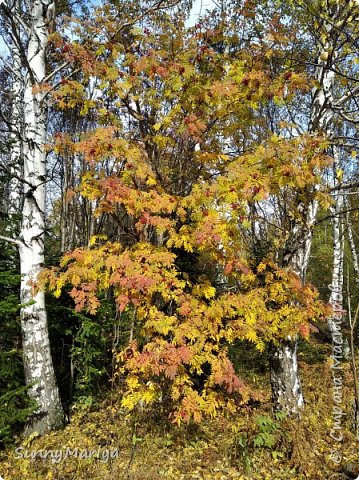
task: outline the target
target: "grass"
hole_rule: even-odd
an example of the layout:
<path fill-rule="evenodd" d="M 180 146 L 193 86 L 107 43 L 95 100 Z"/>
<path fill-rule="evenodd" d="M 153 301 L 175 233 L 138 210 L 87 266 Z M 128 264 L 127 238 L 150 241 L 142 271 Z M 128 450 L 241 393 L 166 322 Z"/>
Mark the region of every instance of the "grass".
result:
<path fill-rule="evenodd" d="M 332 390 L 332 374 L 329 361 L 330 347 L 312 344 L 303 346 L 299 355 L 306 409 L 301 419 L 275 418 L 271 411 L 267 372 L 255 373 L 253 379 L 261 401 L 244 406 L 236 417 L 221 416 L 205 422 L 199 426 L 194 425 L 179 427 L 172 426 L 155 415 L 130 418 L 118 409 L 119 399 L 115 397 L 89 409 L 75 411 L 71 423 L 64 430 L 26 440 L 0 455 L 0 474 L 5 480 L 42 479 L 67 480 L 141 480 L 180 479 L 225 480 L 237 479 L 246 480 L 323 480 L 347 478 L 344 474 L 348 465 L 356 467 L 358 460 L 359 443 L 350 431 L 350 414 L 343 416 L 343 442 L 337 442 L 330 437 L 333 405 Z M 42 450 L 53 451 L 79 448 L 79 455 L 82 449 L 106 451 L 118 452 L 117 458 L 110 458 L 108 462 L 95 458 L 78 458 L 71 456 L 57 463 L 47 459 L 18 458 L 21 447 L 29 452 Z M 344 363 L 343 376 L 344 383 L 342 409 L 349 414 L 353 395 L 352 381 L 349 365 Z M 329 457 L 333 448 L 341 452 L 342 462 L 338 465 Z"/>

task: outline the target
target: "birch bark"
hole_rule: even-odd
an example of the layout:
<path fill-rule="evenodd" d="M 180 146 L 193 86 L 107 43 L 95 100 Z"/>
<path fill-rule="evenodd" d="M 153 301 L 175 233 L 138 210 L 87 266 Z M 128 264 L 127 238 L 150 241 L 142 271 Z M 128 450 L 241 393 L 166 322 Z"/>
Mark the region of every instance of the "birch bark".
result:
<path fill-rule="evenodd" d="M 34 293 L 32 284 L 36 279 L 44 264 L 45 206 L 46 156 L 44 148 L 46 141 L 46 106 L 43 92 L 37 87 L 45 79 L 45 55 L 48 39 L 48 31 L 47 22 L 48 12 L 55 7 L 51 0 L 34 0 L 32 4 L 30 30 L 27 54 L 28 69 L 25 82 L 24 95 L 24 120 L 25 126 L 23 151 L 24 155 L 24 181 L 28 189 L 24 197 L 19 247 L 21 271 L 21 323 L 23 335 L 23 352 L 26 383 L 33 384 L 28 394 L 39 403 L 39 410 L 33 418 L 28 430 L 43 432 L 63 426 L 63 413 L 51 357 L 44 292 Z"/>
<path fill-rule="evenodd" d="M 345 205 L 347 210 L 346 219 L 346 223 L 347 235 L 353 263 L 353 268 L 355 276 L 355 281 L 358 286 L 359 284 L 359 264 L 357 252 L 353 234 L 353 229 L 352 224 L 350 218 L 349 209 L 350 211 L 350 204 L 348 200 L 345 203 Z"/>
<path fill-rule="evenodd" d="M 11 178 L 9 184 L 9 206 L 8 211 L 10 223 L 8 233 L 11 235 L 18 233 L 18 217 L 21 207 L 22 185 L 20 180 L 22 173 L 22 168 L 21 164 L 22 156 L 22 149 L 20 137 L 21 127 L 23 124 L 22 99 L 22 64 L 19 49 L 12 41 L 11 46 L 12 69 L 13 73 L 11 94 L 12 94 L 11 128 L 10 137 L 10 170 Z M 16 2 L 16 10 L 20 10 L 19 2 Z M 20 32 L 18 28 L 18 35 L 20 38 Z"/>
<path fill-rule="evenodd" d="M 30 386 L 28 395 L 38 403 L 38 409 L 30 419 L 25 433 L 37 432 L 42 433 L 62 426 L 64 417 L 55 376 L 50 349 L 44 293 L 34 291 L 34 283 L 44 264 L 45 206 L 46 156 L 45 148 L 46 138 L 46 105 L 41 85 L 45 78 L 45 57 L 48 40 L 48 22 L 54 15 L 54 3 L 50 0 L 34 0 L 26 5 L 28 19 L 27 24 L 21 20 L 21 13 L 14 6 L 2 5 L 4 14 L 12 27 L 12 38 L 16 40 L 14 47 L 17 51 L 14 61 L 24 60 L 24 68 L 22 105 L 24 110 L 21 134 L 21 145 L 15 140 L 11 155 L 14 160 L 20 155 L 22 159 L 22 182 L 24 189 L 22 204 L 20 232 L 16 242 L 19 248 L 21 280 L 20 291 L 23 358 L 26 384 Z M 14 202 L 18 201 L 18 190 L 13 190 Z M 18 112 L 19 104 L 13 111 Z M 18 118 L 14 118 L 14 122 L 18 122 Z"/>
<path fill-rule="evenodd" d="M 312 100 L 308 130 L 309 134 L 323 133 L 330 137 L 332 132 L 333 112 L 332 108 L 335 76 L 332 66 L 335 61 L 336 54 L 331 35 L 335 29 L 332 23 L 324 22 L 323 27 L 326 32 L 326 41 L 319 48 L 317 54 L 316 68 L 314 73 L 315 85 L 312 92 Z M 271 375 L 272 399 L 275 409 L 285 411 L 289 414 L 299 414 L 304 405 L 304 401 L 298 367 L 297 354 L 297 338 L 288 338 L 277 347 L 272 349 L 270 359 Z M 288 255 L 284 260 L 285 266 L 291 268 L 300 278 L 304 283 L 308 265 L 312 241 L 312 235 L 318 209 L 318 202 L 314 199 L 307 205 L 301 202 L 297 206 L 304 224 L 296 224 L 290 234 L 290 246 Z M 328 52 L 333 52 L 329 57 Z"/>

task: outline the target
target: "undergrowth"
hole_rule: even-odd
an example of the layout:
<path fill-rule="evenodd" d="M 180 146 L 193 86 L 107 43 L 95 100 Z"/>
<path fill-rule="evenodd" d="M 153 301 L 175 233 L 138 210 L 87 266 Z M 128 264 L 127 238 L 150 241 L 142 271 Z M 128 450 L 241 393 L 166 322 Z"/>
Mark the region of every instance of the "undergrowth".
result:
<path fill-rule="evenodd" d="M 233 479 L 250 480 L 322 480 L 345 478 L 345 465 L 357 463 L 359 443 L 350 431 L 350 415 L 343 416 L 343 440 L 339 444 L 329 436 L 332 425 L 332 376 L 329 362 L 303 362 L 305 353 L 300 364 L 306 401 L 306 409 L 300 421 L 295 418 L 286 418 L 281 414 L 273 414 L 268 393 L 268 375 L 263 373 L 261 386 L 259 376 L 255 377 L 257 390 L 262 390 L 262 401 L 245 405 L 235 417 L 219 417 L 200 425 L 174 426 L 155 412 L 140 412 L 135 416 L 129 417 L 118 408 L 120 401 L 119 394 L 114 394 L 100 405 L 81 406 L 73 411 L 71 422 L 63 431 L 53 432 L 40 438 L 34 437 L 17 443 L 14 447 L 1 454 L 0 473 L 4 479 L 105 480 L 124 479 L 137 480 L 182 479 L 229 480 Z M 57 452 L 78 449 L 78 456 L 92 450 L 101 452 L 99 458 L 78 458 L 74 455 L 60 461 L 56 458 L 19 458 L 20 454 L 45 451 Z M 344 364 L 343 410 L 349 414 L 352 398 L 352 381 L 348 364 Z M 337 465 L 330 457 L 333 448 L 337 448 L 342 456 L 342 462 Z M 105 451 L 114 457 L 106 459 Z M 311 359 L 314 352 L 309 352 Z"/>

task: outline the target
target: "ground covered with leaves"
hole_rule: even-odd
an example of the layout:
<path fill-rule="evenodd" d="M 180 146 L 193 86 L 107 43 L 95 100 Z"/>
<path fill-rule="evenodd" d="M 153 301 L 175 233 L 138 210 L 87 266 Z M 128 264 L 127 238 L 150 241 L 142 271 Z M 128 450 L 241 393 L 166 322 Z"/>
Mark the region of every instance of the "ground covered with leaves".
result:
<path fill-rule="evenodd" d="M 127 479 L 136 480 L 183 479 L 228 480 L 232 479 L 251 480 L 295 480 L 312 479 L 335 480 L 351 478 L 350 473 L 359 467 L 358 458 L 359 442 L 350 431 L 350 413 L 353 396 L 350 366 L 343 363 L 343 375 L 344 381 L 342 410 L 346 412 L 341 421 L 343 440 L 337 443 L 329 434 L 333 425 L 333 406 L 332 371 L 329 359 L 330 350 L 328 346 L 318 345 L 300 353 L 300 361 L 306 404 L 306 410 L 301 421 L 286 418 L 271 411 L 267 373 L 247 373 L 246 381 L 256 385 L 261 399 L 244 406 L 236 417 L 221 416 L 200 425 L 172 426 L 160 417 L 159 412 L 129 418 L 117 406 L 121 401 L 115 393 L 100 405 L 75 410 L 70 423 L 64 430 L 47 434 L 40 438 L 32 437 L 17 444 L 0 457 L 0 475 L 6 480 L 11 479 L 98 480 Z M 67 448 L 76 453 L 58 461 L 58 457 L 39 458 L 41 453 L 35 459 L 18 457 L 33 452 L 65 452 Z M 334 448 L 341 455 L 342 459 L 338 465 L 330 458 Z M 99 457 L 86 458 L 91 450 L 99 452 Z M 106 451 L 110 458 L 106 461 Z"/>

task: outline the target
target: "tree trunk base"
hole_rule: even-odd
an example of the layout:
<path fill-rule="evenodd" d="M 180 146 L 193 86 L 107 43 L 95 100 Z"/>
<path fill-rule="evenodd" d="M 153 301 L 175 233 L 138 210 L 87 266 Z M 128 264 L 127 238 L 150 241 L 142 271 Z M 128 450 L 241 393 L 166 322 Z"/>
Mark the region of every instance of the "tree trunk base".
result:
<path fill-rule="evenodd" d="M 275 410 L 287 413 L 288 415 L 299 414 L 304 406 L 304 402 L 298 368 L 297 357 L 297 340 L 288 339 L 281 342 L 280 345 L 271 347 L 270 356 L 270 370 L 271 368 L 270 378 L 272 390 L 272 399 Z"/>

